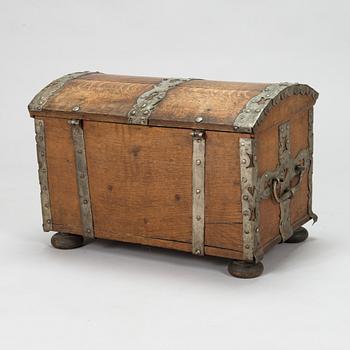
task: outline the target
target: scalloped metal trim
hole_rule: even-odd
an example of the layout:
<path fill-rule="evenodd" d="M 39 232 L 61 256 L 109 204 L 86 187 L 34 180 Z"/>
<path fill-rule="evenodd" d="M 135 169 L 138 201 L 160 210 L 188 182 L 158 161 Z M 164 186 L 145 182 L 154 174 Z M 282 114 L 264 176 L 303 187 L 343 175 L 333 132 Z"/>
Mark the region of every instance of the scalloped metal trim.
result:
<path fill-rule="evenodd" d="M 150 90 L 146 91 L 138 97 L 136 102 L 131 109 L 128 114 L 128 123 L 131 124 L 148 125 L 148 121 L 152 112 L 158 103 L 162 101 L 165 97 L 169 89 L 173 88 L 179 85 L 193 79 L 189 78 L 167 78 L 169 79 L 164 79 Z"/>
<path fill-rule="evenodd" d="M 264 117 L 271 108 L 276 105 L 282 100 L 288 96 L 301 94 L 302 95 L 311 95 L 315 101 L 318 97 L 318 93 L 308 85 L 289 83 L 279 83 L 270 85 L 265 88 L 257 95 L 250 99 L 238 115 L 234 121 L 233 126 L 234 131 L 241 132 L 252 133 L 257 125 L 262 121 Z"/>
<path fill-rule="evenodd" d="M 77 72 L 68 74 L 57 79 L 53 81 L 45 87 L 33 98 L 28 107 L 30 112 L 41 111 L 44 107 L 50 98 L 61 89 L 62 89 L 65 84 L 69 81 L 85 75 L 96 73 L 97 72 L 93 72 L 86 71 L 84 72 Z"/>

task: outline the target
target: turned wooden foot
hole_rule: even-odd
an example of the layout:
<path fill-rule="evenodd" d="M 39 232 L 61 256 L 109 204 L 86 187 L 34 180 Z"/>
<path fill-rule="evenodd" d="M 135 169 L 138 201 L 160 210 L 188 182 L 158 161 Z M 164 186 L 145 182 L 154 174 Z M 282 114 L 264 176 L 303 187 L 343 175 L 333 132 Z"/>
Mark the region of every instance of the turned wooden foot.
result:
<path fill-rule="evenodd" d="M 259 276 L 263 273 L 264 267 L 262 263 L 260 262 L 257 263 L 253 262 L 249 262 L 233 260 L 229 263 L 228 268 L 229 273 L 233 276 L 239 278 L 245 278 L 245 279 L 258 277 Z"/>
<path fill-rule="evenodd" d="M 301 227 L 297 229 L 296 229 L 293 234 L 289 239 L 284 242 L 286 243 L 299 243 L 305 241 L 308 237 L 308 232 L 305 228 Z"/>
<path fill-rule="evenodd" d="M 82 236 L 65 233 L 58 232 L 52 236 L 51 241 L 52 246 L 58 249 L 72 249 L 80 247 L 84 245 L 84 239 Z"/>

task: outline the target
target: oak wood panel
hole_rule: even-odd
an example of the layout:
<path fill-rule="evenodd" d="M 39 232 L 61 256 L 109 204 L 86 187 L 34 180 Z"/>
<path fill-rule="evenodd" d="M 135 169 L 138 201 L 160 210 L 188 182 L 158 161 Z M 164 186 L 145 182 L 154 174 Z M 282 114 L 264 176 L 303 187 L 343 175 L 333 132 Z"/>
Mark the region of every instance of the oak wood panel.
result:
<path fill-rule="evenodd" d="M 82 229 L 80 219 L 80 210 L 78 192 L 76 178 L 76 174 L 75 159 L 70 127 L 66 120 L 50 118 L 45 118 L 45 133 L 48 173 L 48 179 L 50 195 L 50 199 L 53 227 L 54 230 L 78 234 L 82 234 Z"/>
<path fill-rule="evenodd" d="M 239 139 L 242 134 L 226 133 L 211 131 L 206 133 L 206 162 L 205 185 L 205 244 L 213 247 L 233 249 L 240 251 L 242 250 L 242 225 L 241 202 L 240 175 L 239 148 Z"/>
<path fill-rule="evenodd" d="M 308 110 L 314 103 L 313 99 L 309 96 L 297 95 L 286 98 L 278 105 L 272 108 L 271 110 L 259 126 L 256 133 L 257 145 L 257 152 L 259 172 L 259 176 L 262 176 L 264 172 L 275 169 L 279 163 L 278 154 L 278 126 L 288 120 L 290 124 L 291 153 L 294 158 L 300 150 L 308 146 Z M 262 245 L 267 248 L 274 242 L 278 242 L 280 209 L 278 204 L 270 198 L 260 201 L 260 233 Z M 307 184 L 308 180 L 306 175 L 303 179 L 300 189 L 291 201 L 291 220 L 292 224 L 296 229 L 297 222 L 303 221 L 307 212 L 307 199 L 308 189 Z"/>
<path fill-rule="evenodd" d="M 221 257 L 228 258 L 232 259 L 243 260 L 243 253 L 240 251 L 225 249 L 214 247 L 205 246 L 205 255 Z"/>
<path fill-rule="evenodd" d="M 157 128 L 106 123 L 92 122 L 86 121 L 84 125 L 84 131 L 94 223 L 96 237 L 104 238 L 107 234 L 110 238 L 115 234 L 118 240 L 122 235 L 129 236 L 141 236 L 156 239 L 162 239 L 186 242 L 192 242 L 192 199 L 191 195 L 192 177 L 192 139 L 188 130 Z"/>
<path fill-rule="evenodd" d="M 199 116 L 204 119 L 199 126 L 209 130 L 215 126 L 215 130 L 223 130 L 232 131 L 232 127 L 234 118 L 246 104 L 248 100 L 259 93 L 267 84 L 249 84 L 212 82 L 198 81 L 194 80 L 180 85 L 173 89 L 169 90 L 165 99 L 159 103 L 156 109 L 152 114 L 150 118 L 150 125 L 159 125 L 170 126 L 175 124 L 181 127 L 196 127 L 195 118 Z"/>
<path fill-rule="evenodd" d="M 75 105 L 81 107 L 78 115 L 85 114 L 98 114 L 114 116 L 120 116 L 126 119 L 128 113 L 136 101 L 137 97 L 146 91 L 150 90 L 153 86 L 152 84 L 129 83 L 121 82 L 107 81 L 81 80 L 75 79 L 67 83 L 59 92 L 51 98 L 45 106 L 45 110 L 66 111 L 71 111 Z"/>

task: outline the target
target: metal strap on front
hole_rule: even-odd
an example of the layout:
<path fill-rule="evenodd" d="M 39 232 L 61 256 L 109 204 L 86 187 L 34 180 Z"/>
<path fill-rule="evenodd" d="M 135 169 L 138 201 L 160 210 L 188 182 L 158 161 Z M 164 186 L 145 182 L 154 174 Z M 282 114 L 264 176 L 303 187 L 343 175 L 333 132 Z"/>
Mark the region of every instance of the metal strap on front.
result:
<path fill-rule="evenodd" d="M 241 200 L 243 219 L 243 254 L 244 260 L 259 261 L 262 257 L 262 253 L 260 247 L 259 222 L 258 193 L 256 186 L 257 182 L 257 173 L 258 175 L 257 161 L 255 148 L 255 140 L 250 138 L 240 138 L 239 142 L 240 158 L 241 186 Z"/>
<path fill-rule="evenodd" d="M 193 143 L 192 170 L 192 253 L 196 255 L 204 255 L 204 225 L 205 203 L 205 135 L 204 131 L 192 131 Z"/>
<path fill-rule="evenodd" d="M 155 85 L 152 89 L 145 92 L 137 98 L 136 104 L 134 104 L 132 108 L 128 114 L 128 120 L 129 124 L 147 125 L 151 114 L 157 104 L 162 101 L 165 97 L 169 89 L 173 88 L 192 79 L 189 78 L 170 78 L 168 79 L 163 79 L 159 84 Z"/>
<path fill-rule="evenodd" d="M 71 125 L 71 129 L 73 142 L 75 156 L 76 172 L 76 176 L 78 189 L 80 208 L 81 222 L 83 230 L 83 236 L 89 238 L 94 238 L 93 221 L 89 188 L 89 184 L 88 177 L 86 157 L 85 150 L 85 146 L 83 129 L 80 120 L 70 120 L 67 122 Z"/>
<path fill-rule="evenodd" d="M 51 212 L 49 191 L 48 180 L 48 171 L 46 157 L 45 131 L 44 120 L 34 119 L 35 124 L 36 142 L 37 152 L 38 168 L 39 180 L 41 191 L 40 193 L 41 197 L 42 217 L 43 221 L 43 231 L 52 231 L 52 219 Z"/>

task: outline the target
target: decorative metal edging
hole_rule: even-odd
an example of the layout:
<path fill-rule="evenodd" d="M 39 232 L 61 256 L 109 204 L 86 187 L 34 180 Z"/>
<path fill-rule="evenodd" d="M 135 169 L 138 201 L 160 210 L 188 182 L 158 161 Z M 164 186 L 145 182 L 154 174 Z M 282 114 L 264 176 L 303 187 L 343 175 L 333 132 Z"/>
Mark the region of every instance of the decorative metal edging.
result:
<path fill-rule="evenodd" d="M 318 216 L 313 212 L 312 207 L 312 192 L 313 170 L 313 119 L 313 109 L 312 107 L 309 111 L 308 120 L 308 129 L 309 127 L 308 133 L 309 155 L 309 161 L 308 182 L 308 213 L 310 217 L 313 221 L 313 223 L 317 222 L 318 218 Z"/>
<path fill-rule="evenodd" d="M 256 150 L 255 140 L 250 138 L 240 138 L 239 141 L 240 163 L 241 187 L 241 199 L 243 222 L 243 256 L 244 260 L 257 261 L 262 258 L 262 251 L 260 247 L 259 220 L 259 206 L 257 186 L 258 167 L 257 166 Z"/>
<path fill-rule="evenodd" d="M 82 125 L 80 120 L 70 120 L 67 122 L 71 125 L 71 129 L 73 142 L 75 156 L 76 172 L 76 177 L 77 181 L 79 198 L 80 208 L 81 222 L 83 229 L 83 236 L 89 238 L 94 238 L 93 220 L 92 213 L 88 177 L 86 157 L 84 137 Z"/>
<path fill-rule="evenodd" d="M 192 131 L 193 143 L 192 170 L 192 253 L 196 255 L 204 255 L 204 225 L 205 203 L 205 135 L 203 131 Z"/>
<path fill-rule="evenodd" d="M 85 75 L 96 73 L 97 72 L 90 72 L 87 71 L 83 72 L 77 72 L 65 75 L 53 81 L 45 87 L 33 98 L 28 107 L 29 111 L 41 111 L 50 98 L 62 88 L 69 81 Z"/>
<path fill-rule="evenodd" d="M 38 168 L 39 180 L 41 192 L 40 191 L 43 225 L 43 230 L 47 232 L 52 230 L 52 219 L 50 203 L 50 199 L 48 181 L 48 171 L 46 157 L 45 131 L 45 125 L 43 120 L 35 119 L 34 121 L 35 125 L 36 141 Z"/>
<path fill-rule="evenodd" d="M 308 85 L 288 83 L 271 84 L 265 88 L 257 95 L 250 99 L 235 119 L 233 125 L 234 130 L 238 132 L 244 132 L 251 133 L 258 124 L 262 121 L 264 117 L 271 108 L 276 105 L 282 100 L 288 96 L 300 94 L 305 95 L 311 95 L 315 101 L 318 97 L 318 93 Z"/>
<path fill-rule="evenodd" d="M 151 114 L 154 109 L 158 103 L 162 101 L 165 97 L 169 89 L 173 88 L 192 79 L 189 78 L 169 78 L 163 80 L 152 88 L 152 89 L 145 92 L 138 97 L 136 102 L 131 109 L 128 114 L 128 120 L 129 124 L 147 125 Z"/>

